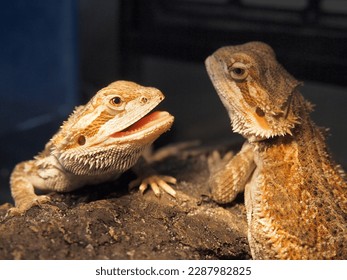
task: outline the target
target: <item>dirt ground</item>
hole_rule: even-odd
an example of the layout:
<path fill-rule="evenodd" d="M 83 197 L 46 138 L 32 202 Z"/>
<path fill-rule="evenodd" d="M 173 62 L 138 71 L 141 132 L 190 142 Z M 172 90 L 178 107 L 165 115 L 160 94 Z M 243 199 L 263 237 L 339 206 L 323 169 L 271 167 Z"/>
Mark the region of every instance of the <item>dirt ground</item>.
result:
<path fill-rule="evenodd" d="M 159 173 L 174 176 L 179 180 L 175 189 L 179 192 L 176 199 L 164 193 L 159 199 L 149 190 L 143 195 L 137 190 L 128 191 L 127 184 L 136 177 L 129 171 L 116 181 L 95 186 L 89 186 L 77 191 L 63 194 L 51 193 L 51 202 L 39 207 L 35 206 L 21 216 L 7 217 L 6 212 L 13 205 L 5 204 L 0 206 L 0 259 L 250 259 L 250 254 L 246 236 L 246 215 L 241 194 L 235 203 L 222 207 L 213 202 L 209 197 L 209 190 L 207 182 L 209 174 L 206 159 L 206 151 L 192 150 L 173 154 L 153 164 Z"/>

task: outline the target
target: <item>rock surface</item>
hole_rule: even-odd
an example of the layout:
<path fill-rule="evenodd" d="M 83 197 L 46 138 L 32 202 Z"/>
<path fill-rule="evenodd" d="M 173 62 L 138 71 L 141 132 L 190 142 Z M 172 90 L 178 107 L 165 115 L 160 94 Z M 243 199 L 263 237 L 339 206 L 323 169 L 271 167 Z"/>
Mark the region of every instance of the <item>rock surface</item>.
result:
<path fill-rule="evenodd" d="M 250 255 L 246 235 L 246 215 L 241 196 L 236 203 L 222 207 L 210 200 L 207 182 L 209 176 L 205 150 L 192 149 L 178 152 L 174 152 L 153 164 L 158 173 L 175 176 L 179 181 L 175 188 L 178 192 L 177 200 L 164 193 L 159 199 L 149 190 L 143 195 L 136 190 L 128 191 L 127 186 L 134 177 L 129 171 L 115 182 L 82 188 L 81 190 L 66 194 L 50 193 L 52 200 L 49 204 L 31 208 L 23 216 L 6 217 L 6 212 L 13 205 L 7 204 L 0 206 L 0 259 L 249 259 Z"/>

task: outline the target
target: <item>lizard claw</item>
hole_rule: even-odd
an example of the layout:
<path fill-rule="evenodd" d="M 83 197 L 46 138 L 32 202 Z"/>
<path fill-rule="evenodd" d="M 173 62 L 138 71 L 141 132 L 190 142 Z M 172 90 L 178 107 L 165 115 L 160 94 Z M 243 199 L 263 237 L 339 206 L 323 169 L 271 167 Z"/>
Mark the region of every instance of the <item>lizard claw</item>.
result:
<path fill-rule="evenodd" d="M 162 192 L 163 191 L 169 194 L 174 197 L 176 197 L 176 191 L 168 184 L 175 184 L 178 182 L 177 181 L 174 177 L 162 175 L 152 175 L 142 179 L 144 178 L 139 178 L 131 182 L 130 181 L 129 188 L 131 189 L 135 187 L 135 186 L 139 186 L 139 191 L 143 194 L 148 187 L 149 185 L 157 197 L 160 197 Z"/>

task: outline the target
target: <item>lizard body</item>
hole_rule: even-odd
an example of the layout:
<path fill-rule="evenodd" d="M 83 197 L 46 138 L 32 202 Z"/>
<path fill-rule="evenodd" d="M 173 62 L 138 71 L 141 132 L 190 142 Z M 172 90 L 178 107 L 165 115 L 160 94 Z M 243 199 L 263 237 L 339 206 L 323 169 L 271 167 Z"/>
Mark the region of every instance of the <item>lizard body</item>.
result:
<path fill-rule="evenodd" d="M 94 97 L 85 105 L 77 107 L 68 120 L 64 122 L 59 130 L 46 145 L 44 150 L 32 160 L 22 162 L 16 165 L 11 175 L 10 182 L 12 195 L 14 199 L 16 207 L 13 211 L 22 212 L 37 204 L 47 202 L 48 196 L 39 196 L 34 193 L 35 188 L 47 191 L 69 192 L 88 184 L 95 184 L 115 179 L 122 173 L 135 165 L 145 149 L 164 132 L 171 128 L 174 118 L 169 113 L 161 111 L 151 112 L 165 97 L 157 88 L 144 87 L 132 82 L 124 81 L 117 81 L 98 91 Z M 174 196 L 175 192 L 167 183 L 175 183 L 175 178 L 151 174 L 140 187 L 141 192 L 145 190 L 148 182 L 157 196 L 161 193 L 160 188 Z"/>
<path fill-rule="evenodd" d="M 253 259 L 347 259 L 347 186 L 345 174 L 341 167 L 335 164 L 328 153 L 323 130 L 315 125 L 309 116 L 313 106 L 298 91 L 299 83 L 277 62 L 274 51 L 266 43 L 252 42 L 241 45 L 224 47 L 219 49 L 206 59 L 207 71 L 217 92 L 229 114 L 233 130 L 239 133 L 247 139 L 240 152 L 233 158 L 225 162 L 221 161 L 218 168 L 211 167 L 210 183 L 214 200 L 220 203 L 231 202 L 239 192 L 244 191 L 248 225 L 248 237 Z"/>

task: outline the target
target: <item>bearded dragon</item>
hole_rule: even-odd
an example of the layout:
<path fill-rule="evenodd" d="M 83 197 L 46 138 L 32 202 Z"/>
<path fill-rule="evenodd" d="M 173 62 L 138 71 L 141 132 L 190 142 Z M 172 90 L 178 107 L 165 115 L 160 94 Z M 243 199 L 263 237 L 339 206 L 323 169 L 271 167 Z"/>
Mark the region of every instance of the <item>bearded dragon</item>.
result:
<path fill-rule="evenodd" d="M 46 191 L 68 192 L 89 184 L 95 184 L 116 179 L 122 173 L 135 166 L 143 152 L 149 145 L 172 126 L 174 119 L 168 112 L 162 111 L 150 112 L 164 99 L 164 95 L 156 88 L 144 87 L 132 82 L 124 81 L 117 81 L 100 90 L 96 94 L 86 105 L 77 107 L 68 119 L 46 145 L 44 150 L 32 160 L 22 162 L 16 165 L 10 177 L 11 192 L 16 206 L 12 211 L 21 213 L 34 206 L 49 201 L 48 196 L 35 194 L 35 188 Z M 140 191 L 144 192 L 149 185 L 158 197 L 161 193 L 161 189 L 175 197 L 175 192 L 168 183 L 176 184 L 175 178 L 168 176 L 161 176 L 148 173 L 146 178 L 140 178 Z"/>
<path fill-rule="evenodd" d="M 210 185 L 213 199 L 221 204 L 233 201 L 237 194 L 244 191 L 248 226 L 248 236 L 252 257 L 256 259 L 347 259 L 347 186 L 345 173 L 339 165 L 335 164 L 328 153 L 323 129 L 316 126 L 309 116 L 313 106 L 303 97 L 298 88 L 301 84 L 278 63 L 273 49 L 263 42 L 251 42 L 241 45 L 222 47 L 206 59 L 205 64 L 210 78 L 230 117 L 233 131 L 242 135 L 246 140 L 240 152 L 231 158 L 224 159 L 216 156 L 210 160 Z"/>

